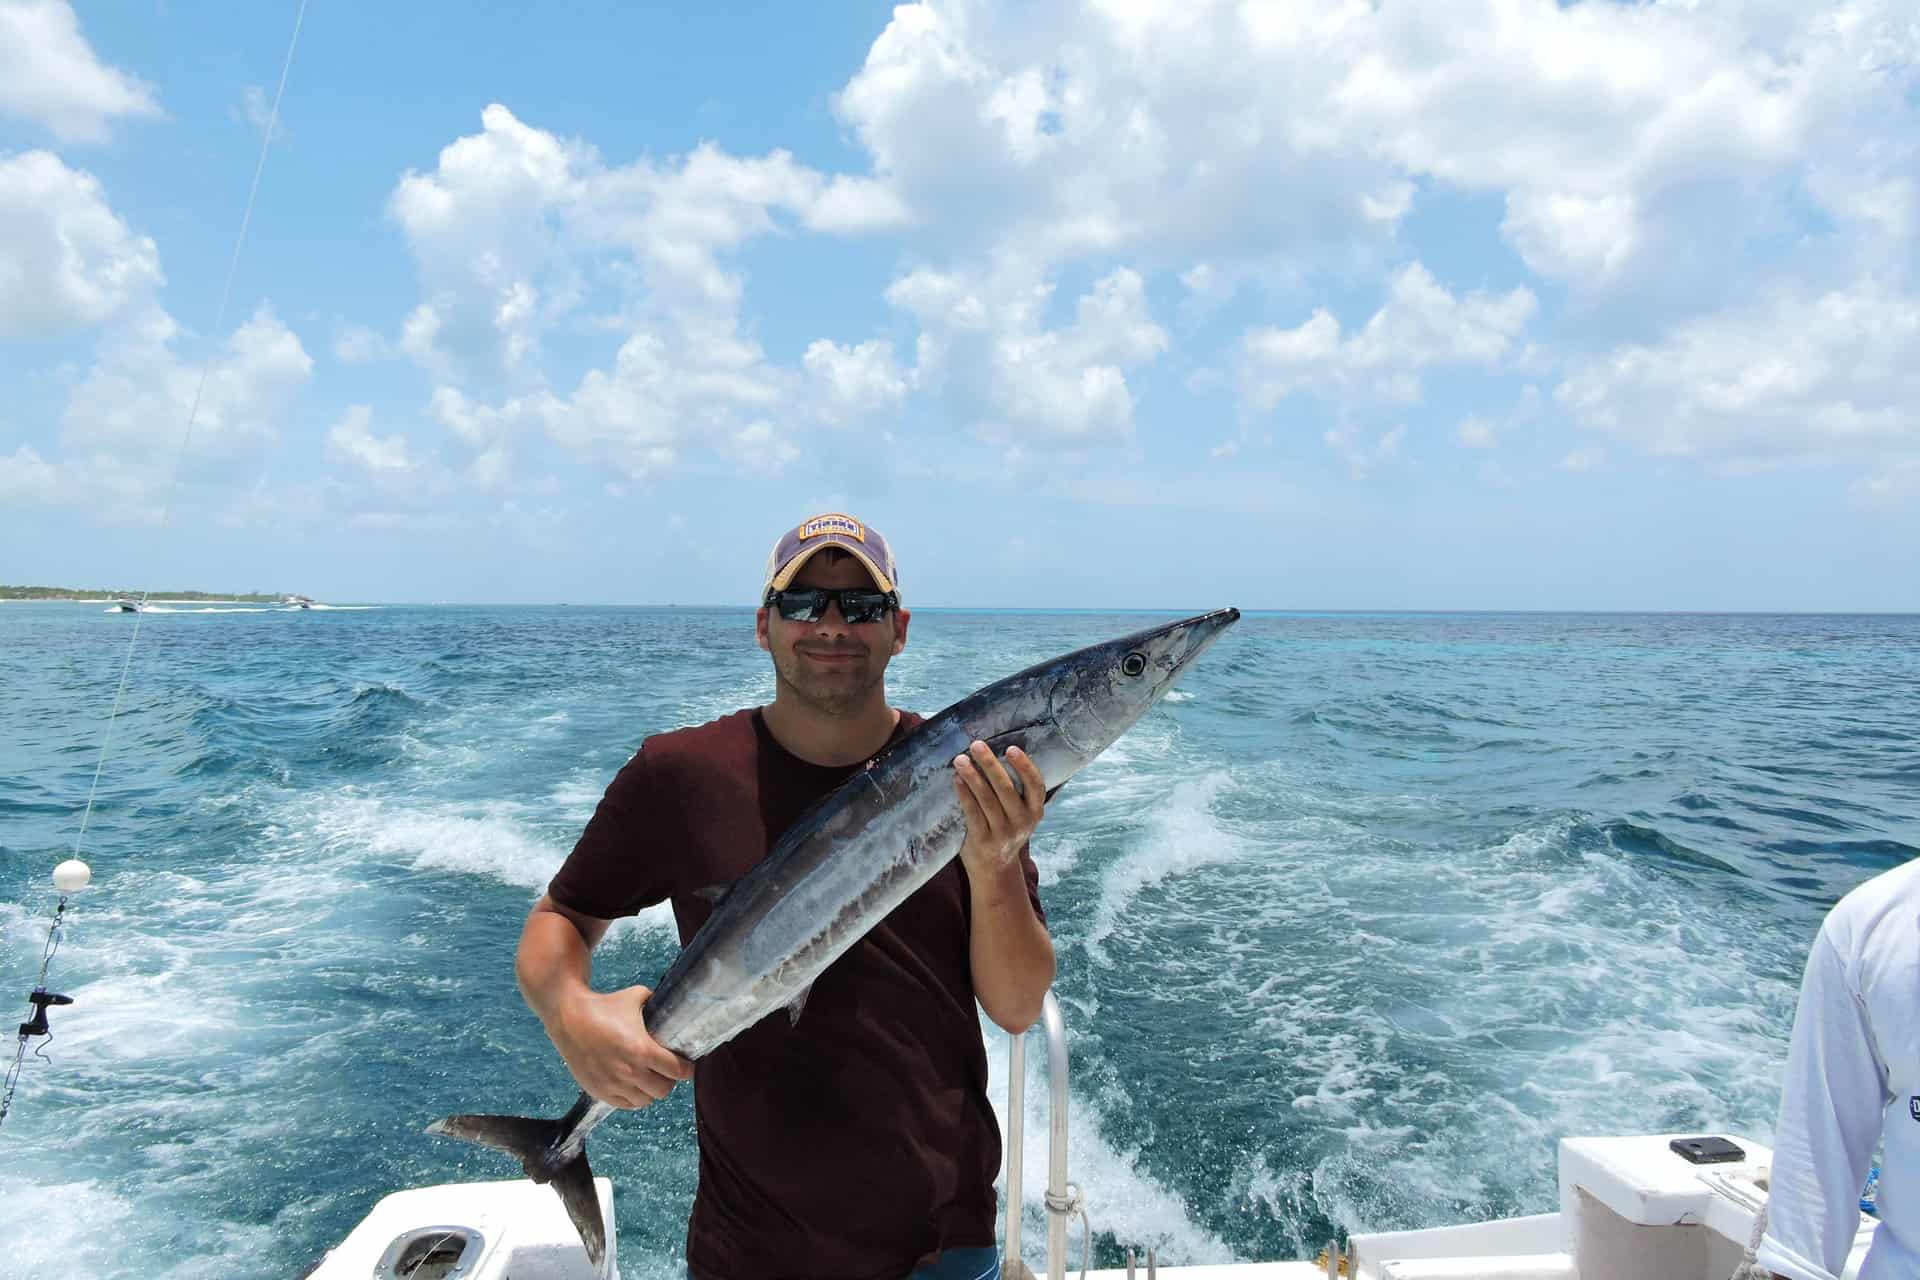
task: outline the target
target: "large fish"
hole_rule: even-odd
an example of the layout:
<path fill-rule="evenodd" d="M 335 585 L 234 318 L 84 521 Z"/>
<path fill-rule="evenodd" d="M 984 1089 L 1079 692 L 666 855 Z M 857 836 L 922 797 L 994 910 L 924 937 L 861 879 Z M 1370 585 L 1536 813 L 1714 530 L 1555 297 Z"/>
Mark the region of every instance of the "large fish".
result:
<path fill-rule="evenodd" d="M 1016 744 L 1033 759 L 1050 793 L 1100 754 L 1161 697 L 1185 668 L 1241 615 L 1230 607 L 1074 651 L 997 682 L 934 715 L 801 816 L 754 869 L 736 882 L 659 982 L 643 1009 L 644 1025 L 656 1042 L 695 1060 L 777 1010 L 788 1008 L 796 1021 L 813 979 L 960 852 L 966 820 L 952 786 L 952 761 L 975 740 L 985 740 L 998 755 Z M 556 1187 L 596 1267 L 605 1253 L 605 1232 L 584 1148 L 588 1133 L 617 1108 L 584 1094 L 557 1120 L 491 1115 L 454 1115 L 433 1123 L 427 1132 L 496 1147 L 517 1157 L 532 1180 Z"/>

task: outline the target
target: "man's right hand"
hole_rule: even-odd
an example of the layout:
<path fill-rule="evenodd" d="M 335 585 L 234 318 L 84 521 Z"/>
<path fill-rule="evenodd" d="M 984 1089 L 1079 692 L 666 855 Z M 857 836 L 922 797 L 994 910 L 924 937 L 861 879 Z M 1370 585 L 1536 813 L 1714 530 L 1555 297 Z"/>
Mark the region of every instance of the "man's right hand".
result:
<path fill-rule="evenodd" d="M 549 1035 L 579 1086 L 593 1098 L 626 1109 L 639 1109 L 665 1098 L 677 1083 L 693 1076 L 693 1063 L 661 1045 L 646 1032 L 641 1014 L 651 989 L 638 985 L 609 993 L 586 990 L 567 1000 L 547 1026 Z"/>

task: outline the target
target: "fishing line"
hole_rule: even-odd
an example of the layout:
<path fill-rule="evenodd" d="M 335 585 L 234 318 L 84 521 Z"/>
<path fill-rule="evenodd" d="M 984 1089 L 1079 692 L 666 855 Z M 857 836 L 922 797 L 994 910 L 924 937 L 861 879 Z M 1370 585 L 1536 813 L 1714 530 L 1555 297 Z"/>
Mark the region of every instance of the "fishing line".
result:
<path fill-rule="evenodd" d="M 216 336 L 223 329 L 240 260 L 303 22 L 308 0 L 299 0 L 296 16 L 232 253 L 212 332 Z M 20 1025 L 19 1044 L 14 1064 L 7 1074 L 4 1096 L 0 1096 L 0 1121 L 9 1112 L 28 1041 L 35 1036 L 52 1037 L 45 1014 L 49 1004 L 71 1004 L 71 998 L 51 995 L 45 989 L 47 971 L 58 942 L 68 896 L 63 889 L 50 929 L 37 985 L 30 999 L 31 1017 Z M 151 595 L 151 588 L 142 592 L 102 744 L 74 841 L 72 857 L 78 860 L 126 690 L 145 607 Z M 216 354 L 211 350 L 206 354 L 168 481 L 163 488 L 158 527 L 165 529 Z"/>

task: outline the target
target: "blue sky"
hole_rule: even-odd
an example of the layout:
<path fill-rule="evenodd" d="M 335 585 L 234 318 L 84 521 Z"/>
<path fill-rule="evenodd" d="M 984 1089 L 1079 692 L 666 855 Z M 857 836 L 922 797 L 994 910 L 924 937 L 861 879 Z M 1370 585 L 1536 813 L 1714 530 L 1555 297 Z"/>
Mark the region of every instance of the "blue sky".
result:
<path fill-rule="evenodd" d="M 850 510 L 893 540 L 910 602 L 938 606 L 1920 610 L 1920 33 L 1904 0 L 1738 6 L 1441 0 L 1416 6 L 1141 3 L 666 7 L 387 6 L 318 0 L 308 9 L 225 318 L 220 295 L 297 7 L 0 0 L 0 552 L 0 582 L 297 591 L 330 600 L 748 603 L 779 529 L 819 510 Z M 190 447 L 181 443 L 201 373 L 208 378 Z"/>

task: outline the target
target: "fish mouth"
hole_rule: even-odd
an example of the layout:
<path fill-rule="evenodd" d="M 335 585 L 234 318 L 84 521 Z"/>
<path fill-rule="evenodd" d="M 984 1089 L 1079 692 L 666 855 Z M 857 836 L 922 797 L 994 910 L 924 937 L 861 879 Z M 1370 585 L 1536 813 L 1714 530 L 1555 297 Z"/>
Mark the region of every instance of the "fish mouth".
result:
<path fill-rule="evenodd" d="M 1212 645 L 1226 629 L 1241 619 L 1241 611 L 1234 607 L 1225 607 L 1172 624 L 1159 630 L 1162 635 L 1184 630 L 1182 649 L 1173 658 L 1169 679 L 1181 672 Z"/>

